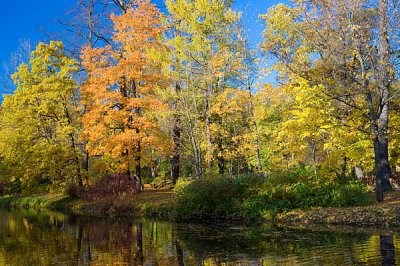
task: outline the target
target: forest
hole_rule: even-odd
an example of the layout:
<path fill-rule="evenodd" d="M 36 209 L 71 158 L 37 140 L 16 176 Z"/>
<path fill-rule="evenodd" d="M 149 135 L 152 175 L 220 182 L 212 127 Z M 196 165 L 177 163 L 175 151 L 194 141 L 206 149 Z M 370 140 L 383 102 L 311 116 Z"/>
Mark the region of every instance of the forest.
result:
<path fill-rule="evenodd" d="M 9 76 L 1 77 L 1 86 L 14 88 L 4 96 L 0 109 L 0 195 L 29 195 L 62 193 L 89 201 L 117 199 L 129 201 L 150 188 L 172 190 L 176 196 L 175 210 L 181 219 L 224 217 L 262 217 L 298 208 L 359 206 L 383 201 L 386 193 L 396 189 L 400 175 L 400 71 L 400 23 L 399 1 L 393 0 L 299 0 L 270 7 L 267 13 L 258 15 L 263 24 L 262 41 L 256 43 L 244 26 L 243 12 L 234 8 L 232 0 L 169 0 L 157 5 L 149 0 L 79 0 L 69 19 L 59 21 L 68 34 L 51 34 L 51 39 L 39 43 L 34 47 L 21 47 L 13 63 L 8 65 Z"/>

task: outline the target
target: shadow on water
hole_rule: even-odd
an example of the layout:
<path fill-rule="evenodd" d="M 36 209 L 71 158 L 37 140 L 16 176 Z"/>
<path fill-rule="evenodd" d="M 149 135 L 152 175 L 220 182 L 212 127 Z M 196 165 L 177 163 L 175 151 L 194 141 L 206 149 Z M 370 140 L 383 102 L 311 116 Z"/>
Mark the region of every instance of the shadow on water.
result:
<path fill-rule="evenodd" d="M 144 219 L 136 221 L 74 216 L 51 212 L 26 210 L 20 211 L 10 211 L 0 210 L 0 265 L 180 265 L 326 265 L 352 265 L 356 264 L 379 265 L 395 265 L 400 263 L 395 254 L 400 245 L 400 240 L 397 235 L 386 234 L 345 232 L 315 232 L 266 226 L 249 227 L 227 224 L 200 225 L 190 224 L 176 224 L 168 222 Z"/>

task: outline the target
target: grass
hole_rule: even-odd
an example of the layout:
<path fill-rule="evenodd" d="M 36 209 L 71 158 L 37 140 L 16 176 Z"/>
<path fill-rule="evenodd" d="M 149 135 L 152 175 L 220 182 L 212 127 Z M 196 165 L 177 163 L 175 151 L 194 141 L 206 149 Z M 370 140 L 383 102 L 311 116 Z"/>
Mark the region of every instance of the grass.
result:
<path fill-rule="evenodd" d="M 59 201 L 65 200 L 67 197 L 61 194 L 48 194 L 44 195 L 30 196 L 25 197 L 13 196 L 6 196 L 0 197 L 0 207 L 7 208 L 42 208 L 49 207 L 53 204 L 55 204 Z"/>
<path fill-rule="evenodd" d="M 161 189 L 157 189 L 146 187 L 144 192 L 137 194 L 133 198 L 117 200 L 113 202 L 107 201 L 101 201 L 89 202 L 78 199 L 72 199 L 62 194 L 50 194 L 25 197 L 9 196 L 0 197 L 0 207 L 7 208 L 47 208 L 64 212 L 79 214 L 103 216 L 132 216 L 159 217 L 173 220 L 176 216 L 176 196 L 171 190 Z M 365 206 L 357 207 L 331 208 L 313 208 L 309 210 L 293 210 L 279 214 L 273 218 L 276 223 L 280 224 L 304 226 L 319 225 L 350 225 L 363 226 L 386 227 L 400 226 L 400 192 L 394 192 L 386 194 L 384 203 L 376 203 Z"/>
<path fill-rule="evenodd" d="M 22 197 L 18 196 L 6 196 L 0 197 L 0 208 L 30 208 L 35 209 L 46 208 L 70 213 L 92 215 L 128 216 L 136 216 L 145 215 L 145 216 L 170 218 L 174 208 L 175 195 L 171 190 L 157 189 L 146 187 L 144 192 L 135 195 L 133 198 L 129 199 L 123 198 L 119 200 L 109 201 L 111 200 L 103 200 L 90 202 L 79 199 L 72 199 L 63 194 L 51 194 Z"/>

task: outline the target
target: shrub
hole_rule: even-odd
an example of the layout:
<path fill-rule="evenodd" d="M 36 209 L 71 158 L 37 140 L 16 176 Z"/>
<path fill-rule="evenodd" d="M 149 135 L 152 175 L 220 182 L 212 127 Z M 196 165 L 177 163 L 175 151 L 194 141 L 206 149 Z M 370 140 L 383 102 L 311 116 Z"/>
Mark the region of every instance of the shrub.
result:
<path fill-rule="evenodd" d="M 85 193 L 85 189 L 82 187 L 75 184 L 68 184 L 65 190 L 65 194 L 69 196 L 70 198 L 75 199 L 79 199 L 84 197 Z"/>
<path fill-rule="evenodd" d="M 296 209 L 308 209 L 314 207 L 341 207 L 365 205 L 373 202 L 373 195 L 368 187 L 358 180 L 351 180 L 344 184 L 334 183 L 326 179 L 306 176 L 310 169 L 301 168 L 292 173 L 287 173 L 283 175 L 275 175 L 265 178 L 250 176 L 242 176 L 235 178 L 210 176 L 205 178 L 194 180 L 183 179 L 179 180 L 174 189 L 177 196 L 175 212 L 177 220 L 186 220 L 223 219 L 273 217 L 278 213 Z"/>
<path fill-rule="evenodd" d="M 209 177 L 190 181 L 184 181 L 177 184 L 175 191 L 177 194 L 177 203 L 176 208 L 177 218 L 180 220 L 226 218 L 232 218 L 240 215 L 240 208 L 243 198 L 246 194 L 247 184 L 240 178 L 235 179 L 226 177 Z"/>
<path fill-rule="evenodd" d="M 0 196 L 4 195 L 5 193 L 5 185 L 2 183 L 0 183 Z"/>
<path fill-rule="evenodd" d="M 351 181 L 346 184 L 334 184 L 317 180 L 307 180 L 303 182 L 277 184 L 274 182 L 269 182 L 263 187 L 255 195 L 245 199 L 243 206 L 243 212 L 245 216 L 256 217 L 267 215 L 273 215 L 277 213 L 299 208 L 302 209 L 308 209 L 312 207 L 341 207 L 365 205 L 373 202 L 371 191 L 358 180 Z"/>
<path fill-rule="evenodd" d="M 134 194 L 135 190 L 134 182 L 128 175 L 118 174 L 114 174 L 116 175 L 109 176 L 99 181 L 89 188 L 86 195 L 87 200 L 91 201 L 105 199 L 111 199 L 120 197 L 125 196 L 130 196 Z"/>

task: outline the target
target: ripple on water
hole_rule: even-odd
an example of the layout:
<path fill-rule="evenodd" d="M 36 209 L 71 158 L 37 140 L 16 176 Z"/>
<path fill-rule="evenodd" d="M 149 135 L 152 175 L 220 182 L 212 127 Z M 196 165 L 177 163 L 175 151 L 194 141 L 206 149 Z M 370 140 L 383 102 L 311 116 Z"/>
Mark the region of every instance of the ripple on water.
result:
<path fill-rule="evenodd" d="M 383 263 L 389 265 L 395 263 L 395 249 L 400 246 L 397 236 L 369 234 L 368 233 L 356 234 L 328 232 L 324 233 L 270 227 L 266 226 L 252 227 L 224 224 L 205 225 L 181 224 L 152 220 L 114 220 L 106 218 L 94 218 L 71 216 L 59 213 L 29 210 L 19 211 L 11 211 L 0 210 L 0 265 L 153 265 L 379 265 Z"/>

